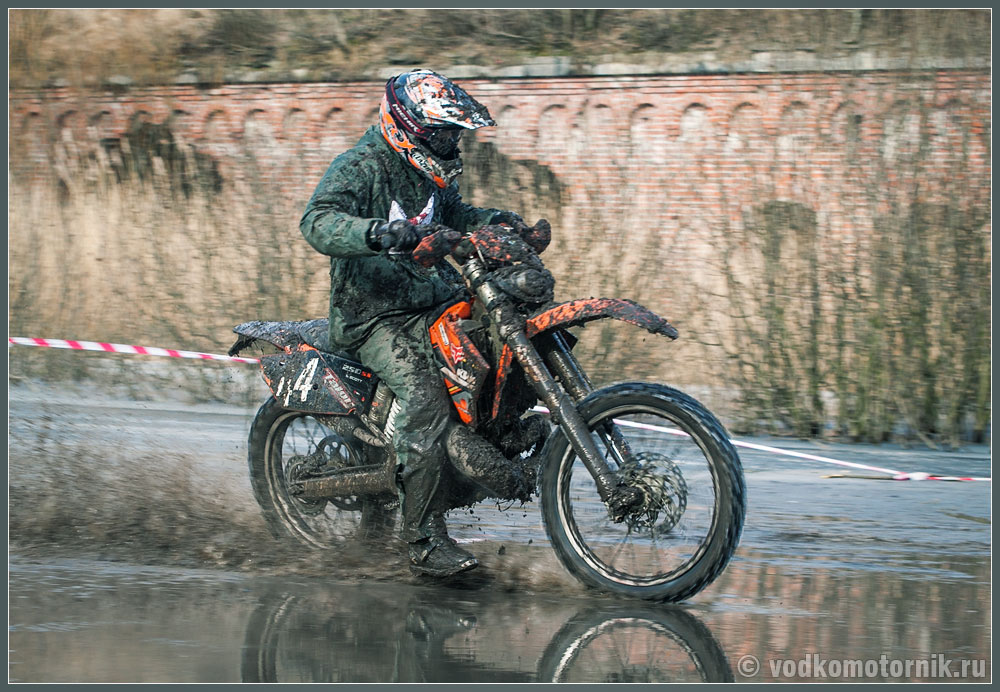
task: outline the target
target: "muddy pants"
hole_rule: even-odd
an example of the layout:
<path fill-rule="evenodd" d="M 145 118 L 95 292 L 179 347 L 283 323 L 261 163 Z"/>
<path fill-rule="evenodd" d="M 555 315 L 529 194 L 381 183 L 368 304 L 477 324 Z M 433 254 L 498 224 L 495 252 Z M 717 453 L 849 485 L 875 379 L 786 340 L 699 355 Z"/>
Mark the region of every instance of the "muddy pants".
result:
<path fill-rule="evenodd" d="M 430 535 L 427 526 L 447 458 L 444 442 L 451 420 L 451 401 L 447 394 L 431 348 L 428 334 L 429 320 L 427 315 L 383 319 L 369 337 L 356 351 L 362 362 L 386 382 L 395 394 L 400 407 L 395 424 L 394 444 L 398 462 L 402 467 L 400 478 L 402 484 L 401 503 L 402 523 L 400 537 L 409 543 Z"/>

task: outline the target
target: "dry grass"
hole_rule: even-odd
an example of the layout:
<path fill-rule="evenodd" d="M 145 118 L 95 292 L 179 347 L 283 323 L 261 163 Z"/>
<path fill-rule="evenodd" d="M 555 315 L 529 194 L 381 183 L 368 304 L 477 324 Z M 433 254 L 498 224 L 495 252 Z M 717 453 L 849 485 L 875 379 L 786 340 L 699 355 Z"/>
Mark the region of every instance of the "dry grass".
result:
<path fill-rule="evenodd" d="M 957 444 L 970 436 L 980 442 L 989 435 L 991 346 L 990 329 L 991 226 L 986 187 L 975 184 L 974 133 L 969 128 L 954 133 L 957 140 L 936 151 L 925 135 L 899 156 L 866 158 L 850 166 L 851 184 L 864 204 L 843 204 L 825 219 L 803 204 L 772 201 L 748 210 L 741 225 L 727 226 L 714 236 L 713 273 L 723 279 L 709 316 L 717 343 L 728 362 L 726 379 L 741 392 L 741 429 L 814 436 L 825 432 L 878 443 L 895 437 L 929 443 Z M 812 179 L 807 155 L 795 163 L 812 199 L 831 194 L 829 182 Z M 759 190 L 756 198 L 775 199 L 767 190 Z M 844 226 L 871 232 L 843 233 Z"/>
<path fill-rule="evenodd" d="M 179 9 L 129 10 L 97 10 L 44 9 L 40 10 L 9 10 L 11 76 L 15 83 L 34 84 L 60 79 L 73 84 L 99 83 L 119 74 L 141 83 L 152 83 L 165 74 L 177 72 L 180 65 L 180 51 L 188 36 L 201 34 L 209 20 L 199 12 Z"/>
<path fill-rule="evenodd" d="M 574 237 L 559 235 L 545 259 L 559 280 L 558 299 L 595 295 L 625 295 L 662 312 L 696 328 L 675 344 L 613 323 L 583 329 L 580 354 L 598 383 L 634 378 L 655 378 L 695 387 L 723 382 L 738 397 L 738 408 L 721 407 L 733 397 L 717 390 L 706 398 L 737 430 L 847 435 L 858 439 L 885 440 L 896 434 L 954 442 L 973 432 L 982 438 L 990 417 L 989 279 L 991 262 L 988 202 L 966 185 L 972 167 L 960 146 L 944 162 L 926 147 L 892 163 L 897 176 L 913 184 L 884 186 L 885 170 L 857 167 L 856 186 L 868 198 L 863 206 L 840 212 L 855 228 L 876 227 L 871 237 L 845 234 L 800 204 L 781 202 L 746 208 L 744 221 L 733 227 L 706 228 L 696 244 L 682 232 L 668 242 L 654 234 L 606 234 L 600 218 L 576 224 Z M 195 172 L 194 151 L 181 142 L 171 165 L 154 155 L 144 166 L 126 166 L 97 143 L 62 142 L 53 155 L 58 177 L 13 176 L 10 192 L 10 333 L 159 345 L 222 353 L 232 341 L 231 326 L 252 319 L 311 319 L 327 313 L 328 262 L 302 241 L 296 225 L 304 200 L 280 193 L 250 155 L 231 163 L 241 172 L 218 185 Z M 506 159 L 488 144 L 469 144 L 469 197 L 552 219 L 558 228 L 564 214 L 557 179 L 543 180 L 545 169 Z M 16 356 L 23 374 L 82 377 L 87 367 L 76 353 L 73 362 L 44 355 Z M 176 378 L 157 381 L 204 399 L 220 395 L 212 374 L 191 376 L 191 368 L 175 368 Z M 660 269 L 686 251 L 700 258 L 686 267 L 664 276 Z M 311 190 L 315 181 L 304 176 L 283 189 Z M 778 199 L 774 190 L 758 189 L 750 197 L 762 200 Z M 802 180 L 812 181 L 805 159 L 797 164 Z M 927 202 L 930 181 L 936 186 L 936 203 Z"/>
<path fill-rule="evenodd" d="M 505 10 L 253 9 L 9 10 L 11 84 L 21 88 L 61 80 L 73 84 L 97 84 L 122 76 L 137 84 L 168 83 L 188 69 L 209 81 L 223 80 L 227 71 L 237 68 L 285 78 L 294 69 L 307 69 L 313 79 L 357 79 L 376 67 L 393 64 L 427 64 L 443 68 L 457 63 L 498 67 L 521 64 L 536 56 L 562 55 L 583 64 L 603 61 L 607 55 L 652 52 L 712 51 L 720 60 L 744 60 L 756 51 L 804 51 L 828 58 L 862 50 L 903 58 L 980 56 L 991 41 L 991 16 L 988 10 L 841 10 L 511 9 Z"/>
<path fill-rule="evenodd" d="M 79 339 L 113 340 L 142 338 L 203 349 L 219 348 L 230 340 L 232 326 L 248 319 L 312 317 L 325 311 L 327 284 L 325 261 L 302 242 L 275 243 L 274 237 L 296 238 L 300 201 L 287 199 L 246 177 L 217 191 L 194 180 L 187 195 L 158 159 L 143 174 L 123 173 L 96 147 L 60 157 L 61 174 L 54 182 L 36 183 L 15 178 L 10 191 L 10 327 L 15 333 L 68 333 Z"/>

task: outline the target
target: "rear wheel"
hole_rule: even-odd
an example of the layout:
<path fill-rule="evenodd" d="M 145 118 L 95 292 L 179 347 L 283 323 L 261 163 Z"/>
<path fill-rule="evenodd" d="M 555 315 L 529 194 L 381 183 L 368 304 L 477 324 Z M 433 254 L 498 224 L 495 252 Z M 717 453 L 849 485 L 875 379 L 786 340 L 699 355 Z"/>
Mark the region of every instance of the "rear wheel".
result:
<path fill-rule="evenodd" d="M 253 491 L 271 531 L 278 538 L 291 537 L 315 548 L 329 548 L 347 539 L 380 537 L 390 533 L 394 525 L 396 512 L 394 499 L 387 496 L 371 496 L 330 499 L 299 498 L 290 491 L 289 482 L 325 470 L 363 465 L 362 452 L 357 442 L 350 442 L 309 413 L 284 409 L 272 396 L 258 411 L 250 431 L 248 464 Z"/>
<path fill-rule="evenodd" d="M 630 508 L 622 519 L 613 520 L 598 493 L 595 482 L 566 439 L 558 430 L 549 442 L 541 478 L 542 515 L 548 535 L 563 565 L 580 580 L 594 588 L 649 600 L 681 601 L 701 591 L 721 573 L 737 547 L 745 516 L 746 490 L 740 459 L 718 420 L 694 399 L 668 386 L 645 383 L 623 383 L 595 391 L 578 405 L 596 445 L 612 468 L 617 468 L 620 481 L 638 491 L 644 501 Z"/>

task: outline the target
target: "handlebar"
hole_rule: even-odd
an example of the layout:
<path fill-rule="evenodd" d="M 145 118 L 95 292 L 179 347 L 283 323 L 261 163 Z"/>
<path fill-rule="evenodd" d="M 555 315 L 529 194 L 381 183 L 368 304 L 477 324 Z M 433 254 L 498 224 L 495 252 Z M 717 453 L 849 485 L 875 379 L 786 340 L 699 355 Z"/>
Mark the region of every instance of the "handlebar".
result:
<path fill-rule="evenodd" d="M 428 268 L 447 257 L 466 236 L 459 232 L 449 228 L 443 227 L 438 230 L 426 235 L 412 252 L 412 256 L 415 262 Z"/>
<path fill-rule="evenodd" d="M 496 241 L 501 234 L 488 232 L 497 226 L 486 226 L 465 234 L 443 226 L 424 237 L 412 253 L 413 260 L 424 267 L 430 267 L 454 252 L 463 241 L 470 240 L 481 235 L 486 235 L 484 242 Z M 517 228 L 502 226 L 505 234 L 513 235 L 526 243 L 536 255 L 540 253 L 548 246 L 551 239 L 551 225 L 542 218 L 533 226 L 523 225 Z M 464 257 L 456 257 L 460 262 L 472 253 L 462 253 Z"/>

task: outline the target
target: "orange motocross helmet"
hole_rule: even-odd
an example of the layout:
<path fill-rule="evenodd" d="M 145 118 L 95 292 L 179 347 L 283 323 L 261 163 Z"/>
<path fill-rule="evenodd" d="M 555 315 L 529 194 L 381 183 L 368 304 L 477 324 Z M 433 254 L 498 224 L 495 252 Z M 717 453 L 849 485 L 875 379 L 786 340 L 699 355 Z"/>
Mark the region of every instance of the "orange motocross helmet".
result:
<path fill-rule="evenodd" d="M 496 124 L 485 107 L 448 79 L 430 70 L 418 69 L 398 75 L 388 80 L 380 108 L 380 127 L 383 135 L 392 148 L 441 188 L 447 187 L 462 171 L 459 143 L 462 132 Z"/>

